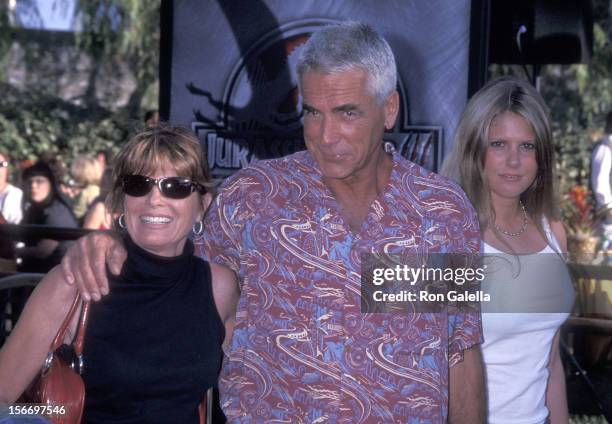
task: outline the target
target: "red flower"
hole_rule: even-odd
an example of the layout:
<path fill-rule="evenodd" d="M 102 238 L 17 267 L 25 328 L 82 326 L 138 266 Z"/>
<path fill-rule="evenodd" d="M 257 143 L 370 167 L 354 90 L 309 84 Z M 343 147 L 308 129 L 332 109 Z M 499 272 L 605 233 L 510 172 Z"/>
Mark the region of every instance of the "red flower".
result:
<path fill-rule="evenodd" d="M 571 188 L 569 192 L 565 197 L 565 201 L 563 209 L 563 215 L 567 224 L 570 234 L 583 233 L 589 234 L 592 233 L 599 220 L 594 212 L 594 208 L 591 202 L 591 197 L 588 189 L 582 185 L 578 185 Z"/>

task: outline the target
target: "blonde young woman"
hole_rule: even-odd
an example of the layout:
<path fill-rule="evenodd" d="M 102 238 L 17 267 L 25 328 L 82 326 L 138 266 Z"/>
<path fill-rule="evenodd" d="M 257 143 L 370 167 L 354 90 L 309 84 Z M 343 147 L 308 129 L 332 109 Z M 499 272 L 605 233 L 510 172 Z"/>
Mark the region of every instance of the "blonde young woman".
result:
<path fill-rule="evenodd" d="M 113 219 L 105 202 L 105 199 L 112 187 L 112 168 L 106 168 L 102 176 L 100 184 L 100 194 L 91 204 L 84 218 L 83 224 L 83 228 L 98 230 L 104 230 L 111 229 L 112 225 Z"/>
<path fill-rule="evenodd" d="M 493 268 L 484 283 L 502 305 L 506 300 L 506 313 L 483 313 L 483 349 L 488 397 L 488 422 L 510 424 L 555 423 L 568 423 L 568 417 L 564 375 L 559 353 L 559 330 L 573 302 L 574 292 L 563 259 L 566 248 L 566 234 L 558 218 L 558 205 L 555 201 L 555 185 L 552 135 L 546 106 L 542 98 L 528 82 L 513 77 L 506 77 L 492 81 L 475 94 L 466 107 L 458 128 L 453 149 L 443 168 L 443 173 L 456 179 L 468 195 L 479 216 L 485 255 L 506 255 L 516 259 L 518 272 L 504 274 Z M 552 293 L 557 304 L 547 314 L 531 295 L 534 291 L 543 290 Z M 551 267 L 543 276 L 540 268 L 544 263 Z M 513 292 L 508 291 L 508 287 L 517 287 Z"/>
<path fill-rule="evenodd" d="M 77 219 L 83 219 L 89 207 L 100 194 L 100 183 L 103 173 L 100 163 L 94 158 L 81 155 L 76 157 L 71 166 L 70 174 L 77 184 L 82 187 L 79 193 L 74 200 L 73 211 Z"/>

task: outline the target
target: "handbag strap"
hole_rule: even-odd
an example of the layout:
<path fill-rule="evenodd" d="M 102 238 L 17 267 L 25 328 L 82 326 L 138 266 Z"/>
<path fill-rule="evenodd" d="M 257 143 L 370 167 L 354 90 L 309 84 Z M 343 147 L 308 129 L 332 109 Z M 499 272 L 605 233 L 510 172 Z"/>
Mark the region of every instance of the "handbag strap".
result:
<path fill-rule="evenodd" d="M 75 351 L 77 355 L 82 356 L 85 335 L 87 327 L 89 316 L 90 301 L 83 301 L 82 305 L 81 314 L 78 327 L 77 334 L 76 338 L 73 344 Z"/>
<path fill-rule="evenodd" d="M 89 316 L 89 311 L 90 301 L 82 302 L 79 292 L 77 292 L 70 309 L 66 317 L 58 331 L 52 344 L 49 352 L 55 352 L 62 344 L 66 334 L 66 332 L 72 321 L 78 308 L 82 304 L 79 322 L 77 329 L 77 334 L 72 343 L 76 354 L 80 356 L 82 353 L 86 329 Z"/>

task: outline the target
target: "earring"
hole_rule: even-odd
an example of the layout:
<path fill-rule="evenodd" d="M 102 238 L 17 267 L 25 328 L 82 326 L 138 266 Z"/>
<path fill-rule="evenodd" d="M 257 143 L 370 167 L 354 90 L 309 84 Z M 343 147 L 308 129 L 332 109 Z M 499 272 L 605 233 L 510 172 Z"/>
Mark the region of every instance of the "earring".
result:
<path fill-rule="evenodd" d="M 193 224 L 192 229 L 193 234 L 196 236 L 198 236 L 202 234 L 203 230 L 203 222 L 201 221 L 197 221 L 197 222 Z"/>
<path fill-rule="evenodd" d="M 120 228 L 124 229 L 126 228 L 125 223 L 125 216 L 123 212 L 119 217 L 118 220 L 118 224 Z"/>

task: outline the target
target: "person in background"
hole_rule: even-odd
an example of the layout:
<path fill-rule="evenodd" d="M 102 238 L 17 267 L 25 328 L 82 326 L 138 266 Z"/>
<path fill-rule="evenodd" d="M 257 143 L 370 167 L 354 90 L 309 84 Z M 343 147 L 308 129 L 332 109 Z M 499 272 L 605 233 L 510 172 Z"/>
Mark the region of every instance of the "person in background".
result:
<path fill-rule="evenodd" d="M 39 161 L 48 165 L 52 172 L 58 185 L 59 192 L 65 204 L 69 205 L 72 210 L 73 203 L 74 199 L 80 191 L 80 187 L 69 174 L 69 170 L 63 157 L 59 154 L 52 152 L 45 152 L 40 157 Z"/>
<path fill-rule="evenodd" d="M 113 161 L 113 157 L 114 155 L 111 149 L 103 149 L 97 151 L 95 157 L 98 162 L 99 162 L 100 166 L 101 169 L 105 169 L 110 166 L 110 165 Z"/>
<path fill-rule="evenodd" d="M 113 219 L 106 205 L 105 201 L 107 196 L 111 190 L 112 186 L 112 168 L 106 168 L 102 176 L 100 184 L 100 195 L 92 203 L 84 219 L 83 228 L 98 230 L 106 230 L 111 229 L 112 225 Z"/>
<path fill-rule="evenodd" d="M 153 127 L 159 124 L 159 114 L 158 110 L 150 110 L 146 112 L 144 116 L 144 120 L 146 127 Z"/>
<path fill-rule="evenodd" d="M 11 159 L 7 151 L 0 150 L 0 213 L 7 224 L 19 224 L 22 219 L 22 198 L 23 194 L 22 190 L 9 183 L 10 168 L 11 164 Z"/>
<path fill-rule="evenodd" d="M 39 161 L 44 163 L 48 165 L 60 187 L 60 189 L 63 184 L 64 180 L 69 180 L 68 169 L 63 157 L 59 154 L 49 151 L 45 152 L 40 156 Z"/>
<path fill-rule="evenodd" d="M 9 179 L 11 160 L 9 154 L 4 150 L 0 150 L 0 224 L 19 224 L 22 219 L 22 200 L 23 194 L 22 190 L 9 183 Z M 0 240 L 0 271 L 15 271 L 15 244 L 13 240 L 8 237 L 2 237 Z"/>
<path fill-rule="evenodd" d="M 127 259 L 120 275 L 111 277 L 112 295 L 91 306 L 83 350 L 85 363 L 83 375 L 86 391 L 83 423 L 166 423 L 197 424 L 200 420 L 198 408 L 208 388 L 216 386 L 222 358 L 222 341 L 230 338 L 237 297 L 232 281 L 226 280 L 228 274 L 218 265 L 210 264 L 195 256 L 193 243 L 188 239 L 189 234 L 201 235 L 203 214 L 211 200 L 209 176 L 197 138 L 188 129 L 177 127 L 156 127 L 137 134 L 127 143 L 117 157 L 108 204 L 110 210 L 119 215 L 117 222 L 127 250 Z M 76 289 L 53 278 L 59 273 L 57 267 L 38 284 L 12 333 L 0 352 L 0 403 L 14 403 L 40 370 L 52 340 L 76 296 Z M 71 326 L 71 334 L 75 334 L 76 321 Z"/>
<path fill-rule="evenodd" d="M 482 346 L 488 398 L 488 424 L 544 424 L 568 424 L 568 415 L 564 373 L 559 351 L 560 327 L 569 315 L 574 299 L 572 282 L 564 262 L 566 235 L 559 217 L 559 204 L 556 200 L 554 170 L 555 163 L 551 127 L 546 106 L 542 98 L 528 82 L 517 78 L 506 77 L 491 81 L 471 98 L 461 118 L 451 153 L 443 165 L 442 173 L 457 180 L 468 196 L 477 211 L 484 242 L 485 264 L 488 255 L 519 259 L 518 276 L 504 267 L 490 266 L 482 285 L 498 305 L 509 305 L 504 309 L 490 310 L 488 304 L 483 304 L 482 322 L 484 341 Z M 550 299 L 531 295 L 538 291 L 553 294 Z M 532 313 L 510 313 L 518 310 Z"/>
<path fill-rule="evenodd" d="M 78 225 L 69 207 L 65 202 L 59 192 L 54 174 L 48 165 L 39 161 L 32 166 L 24 170 L 22 178 L 25 188 L 23 203 L 23 217 L 22 224 L 42 225 L 56 227 L 77 228 Z M 70 246 L 70 242 L 45 239 L 28 238 L 25 242 L 25 246 L 17 250 L 17 255 L 22 261 L 19 267 L 20 271 L 35 272 L 48 272 L 51 268 L 59 263 L 66 249 Z"/>
<path fill-rule="evenodd" d="M 100 194 L 100 183 L 103 171 L 98 161 L 91 157 L 80 155 L 75 158 L 70 169 L 70 173 L 76 184 L 81 189 L 74 199 L 73 207 L 73 211 L 77 220 L 82 220 L 93 202 Z"/>
<path fill-rule="evenodd" d="M 603 139 L 595 146 L 592 154 L 591 167 L 591 181 L 592 189 L 594 193 L 598 212 L 603 216 L 603 221 L 600 226 L 601 235 L 603 240 L 602 249 L 604 251 L 612 250 L 612 110 L 606 115 L 606 120 Z"/>

